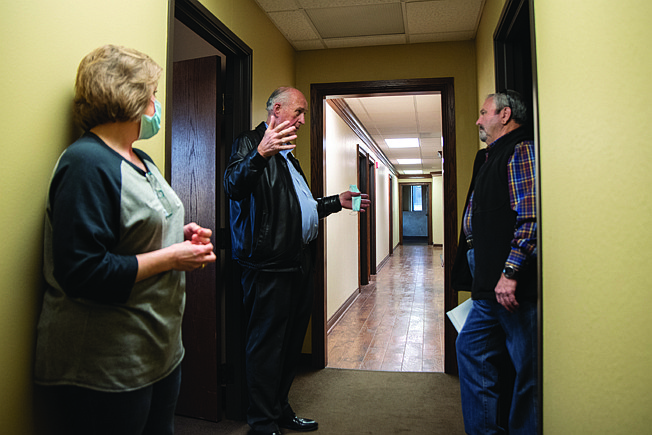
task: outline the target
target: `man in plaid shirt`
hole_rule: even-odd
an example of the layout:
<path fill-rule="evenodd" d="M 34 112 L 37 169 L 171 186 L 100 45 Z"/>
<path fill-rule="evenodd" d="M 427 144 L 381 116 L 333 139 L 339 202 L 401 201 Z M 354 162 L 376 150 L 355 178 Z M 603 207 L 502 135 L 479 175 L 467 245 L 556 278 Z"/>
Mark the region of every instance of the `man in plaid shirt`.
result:
<path fill-rule="evenodd" d="M 526 129 L 526 107 L 519 93 L 508 90 L 489 95 L 484 103 L 477 121 L 481 140 L 488 144 L 476 157 L 452 279 L 454 290 L 472 291 L 473 306 L 456 341 L 461 393 L 465 429 L 468 434 L 537 434 L 537 243 L 535 151 L 531 133 Z"/>

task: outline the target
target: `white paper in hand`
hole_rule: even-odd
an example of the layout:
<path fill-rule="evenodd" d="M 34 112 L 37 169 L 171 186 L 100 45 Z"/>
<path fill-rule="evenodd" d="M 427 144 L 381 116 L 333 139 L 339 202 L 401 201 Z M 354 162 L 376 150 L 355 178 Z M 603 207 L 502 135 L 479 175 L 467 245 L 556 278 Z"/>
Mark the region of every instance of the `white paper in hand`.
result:
<path fill-rule="evenodd" d="M 472 300 L 473 299 L 469 299 L 464 302 L 446 313 L 456 329 L 459 334 L 473 305 Z"/>

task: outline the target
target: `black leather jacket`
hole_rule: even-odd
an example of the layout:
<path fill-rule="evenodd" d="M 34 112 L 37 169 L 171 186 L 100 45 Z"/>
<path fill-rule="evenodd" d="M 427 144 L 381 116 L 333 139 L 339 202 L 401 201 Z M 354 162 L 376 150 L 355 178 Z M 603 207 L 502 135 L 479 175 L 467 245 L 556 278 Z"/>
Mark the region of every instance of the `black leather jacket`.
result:
<path fill-rule="evenodd" d="M 230 159 L 224 175 L 224 189 L 230 200 L 230 222 L 233 258 L 246 267 L 264 270 L 291 270 L 299 268 L 305 247 L 302 238 L 302 225 L 300 205 L 285 158 L 279 154 L 267 159 L 257 153 L 257 147 L 264 135 L 266 127 L 264 121 L 253 130 L 243 133 L 234 142 Z M 317 199 L 317 211 L 320 219 L 342 209 L 338 195 L 328 197 Z M 290 154 L 288 158 L 300 173 L 305 178 L 298 161 Z"/>

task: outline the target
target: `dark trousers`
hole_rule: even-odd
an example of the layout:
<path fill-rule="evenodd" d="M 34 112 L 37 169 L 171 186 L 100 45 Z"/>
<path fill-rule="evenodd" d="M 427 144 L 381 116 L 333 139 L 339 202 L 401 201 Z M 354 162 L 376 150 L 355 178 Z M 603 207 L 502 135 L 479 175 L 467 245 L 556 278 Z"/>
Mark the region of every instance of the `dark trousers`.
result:
<path fill-rule="evenodd" d="M 42 392 L 55 409 L 56 415 L 52 433 L 66 435 L 172 435 L 174 431 L 174 417 L 181 379 L 181 365 L 165 378 L 149 386 L 129 392 L 104 392 L 73 386 L 40 387 Z"/>
<path fill-rule="evenodd" d="M 297 271 L 285 272 L 259 271 L 243 267 L 242 277 L 245 311 L 248 315 L 248 321 L 246 337 L 246 372 L 249 402 L 247 421 L 253 429 L 267 432 L 278 431 L 277 423 L 280 419 L 294 417 L 294 412 L 288 403 L 288 394 L 296 373 L 308 323 L 311 315 L 313 299 L 313 292 L 310 255 L 305 255 L 301 269 Z"/>

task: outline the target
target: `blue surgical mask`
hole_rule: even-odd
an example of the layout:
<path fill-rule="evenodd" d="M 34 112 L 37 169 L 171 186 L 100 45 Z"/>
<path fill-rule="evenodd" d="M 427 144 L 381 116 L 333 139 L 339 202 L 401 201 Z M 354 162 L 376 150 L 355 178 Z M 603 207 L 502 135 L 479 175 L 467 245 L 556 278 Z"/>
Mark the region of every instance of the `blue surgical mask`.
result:
<path fill-rule="evenodd" d="M 138 139 L 148 139 L 152 137 L 157 134 L 160 128 L 161 116 L 162 110 L 161 105 L 158 100 L 154 99 L 155 107 L 155 114 L 152 116 L 150 116 L 143 114 L 141 118 L 141 121 L 139 137 Z"/>

